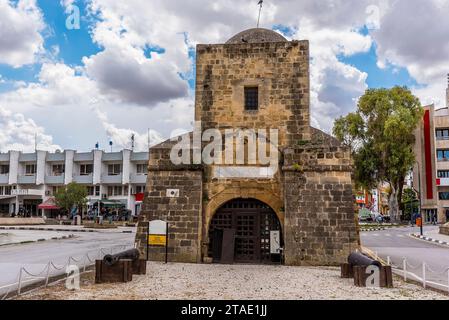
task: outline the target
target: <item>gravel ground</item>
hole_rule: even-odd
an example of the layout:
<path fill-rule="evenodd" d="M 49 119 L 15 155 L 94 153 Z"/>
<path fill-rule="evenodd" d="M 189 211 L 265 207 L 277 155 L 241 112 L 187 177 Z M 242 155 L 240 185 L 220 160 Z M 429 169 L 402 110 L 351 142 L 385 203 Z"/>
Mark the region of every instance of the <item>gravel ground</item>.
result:
<path fill-rule="evenodd" d="M 93 272 L 81 280 L 81 291 L 67 291 L 63 284 L 22 296 L 21 299 L 80 300 L 186 300 L 238 300 L 242 299 L 255 300 L 349 300 L 357 299 L 368 300 L 390 300 L 394 299 L 407 300 L 448 300 L 448 296 L 433 291 L 425 290 L 413 284 L 404 283 L 399 278 L 395 278 L 395 289 L 378 289 L 358 288 L 353 286 L 353 280 L 340 279 L 338 268 L 293 267 L 279 266 L 235 265 L 166 264 L 149 262 L 147 276 L 133 276 L 133 282 L 124 284 L 111 284 L 93 285 Z"/>

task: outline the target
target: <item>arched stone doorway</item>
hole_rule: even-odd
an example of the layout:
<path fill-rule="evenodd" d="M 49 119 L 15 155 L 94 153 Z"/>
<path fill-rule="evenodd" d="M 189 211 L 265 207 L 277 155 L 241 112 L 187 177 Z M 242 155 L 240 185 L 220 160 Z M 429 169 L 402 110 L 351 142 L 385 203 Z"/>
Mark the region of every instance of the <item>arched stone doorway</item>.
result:
<path fill-rule="evenodd" d="M 250 263 L 265 264 L 280 263 L 281 259 L 281 255 L 278 249 L 283 247 L 283 238 L 280 221 L 272 208 L 266 204 L 256 199 L 239 199 L 230 200 L 217 210 L 211 221 L 209 228 L 209 246 L 208 255 L 213 258 L 213 262 L 218 263 Z"/>

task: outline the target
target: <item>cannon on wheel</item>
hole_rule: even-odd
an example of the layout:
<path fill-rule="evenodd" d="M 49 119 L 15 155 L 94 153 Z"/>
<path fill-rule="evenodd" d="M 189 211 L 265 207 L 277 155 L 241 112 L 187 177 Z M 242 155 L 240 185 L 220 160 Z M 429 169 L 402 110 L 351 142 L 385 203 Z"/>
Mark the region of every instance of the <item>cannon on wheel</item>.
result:
<path fill-rule="evenodd" d="M 105 255 L 103 259 L 104 263 L 109 266 L 113 266 L 114 265 L 121 260 L 129 259 L 130 260 L 134 261 L 138 259 L 139 259 L 140 254 L 138 250 L 136 249 L 132 249 L 125 251 L 112 255 Z"/>
<path fill-rule="evenodd" d="M 383 265 L 378 261 L 374 260 L 358 252 L 355 252 L 350 254 L 348 258 L 348 262 L 352 267 L 357 266 L 366 266 L 364 267 L 371 266 L 376 266 L 380 268 Z"/>
<path fill-rule="evenodd" d="M 141 253 L 136 249 L 131 249 L 115 254 L 105 255 L 103 259 L 96 261 L 96 276 L 95 283 L 106 283 L 125 282 L 132 281 L 132 275 L 137 274 L 142 275 L 146 274 L 146 260 L 139 259 Z"/>
<path fill-rule="evenodd" d="M 359 287 L 365 287 L 367 282 L 368 277 L 372 274 L 369 270 L 370 267 L 374 267 L 378 268 L 379 282 L 379 286 L 385 288 L 392 288 L 393 286 L 392 271 L 391 266 L 385 266 L 379 261 L 373 259 L 359 252 L 352 252 L 348 257 L 348 263 L 341 264 L 341 278 L 354 278 L 354 284 Z"/>

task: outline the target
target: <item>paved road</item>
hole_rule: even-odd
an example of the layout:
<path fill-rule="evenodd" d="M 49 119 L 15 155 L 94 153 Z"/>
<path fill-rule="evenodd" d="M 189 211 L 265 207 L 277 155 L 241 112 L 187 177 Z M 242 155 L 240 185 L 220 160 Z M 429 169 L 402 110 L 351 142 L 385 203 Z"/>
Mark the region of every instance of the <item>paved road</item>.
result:
<path fill-rule="evenodd" d="M 92 260 L 101 253 L 99 249 L 108 248 L 109 251 L 102 251 L 105 253 L 110 253 L 111 248 L 116 247 L 115 250 L 120 250 L 115 246 L 132 246 L 134 241 L 135 233 L 125 233 L 119 231 L 115 232 L 75 233 L 76 238 L 64 240 L 52 240 L 39 243 L 5 246 L 0 248 L 0 299 L 10 288 L 1 288 L 7 285 L 16 282 L 21 268 L 24 267 L 31 273 L 39 273 L 44 270 L 48 263 L 51 261 L 59 268 L 67 264 L 69 257 L 80 260 L 79 264 L 81 264 L 86 255 Z M 51 275 L 55 275 L 65 272 L 65 267 L 63 271 L 52 270 Z M 24 279 L 31 280 L 31 276 Z"/>
<path fill-rule="evenodd" d="M 412 238 L 408 235 L 412 233 L 419 233 L 419 228 L 394 228 L 382 231 L 366 232 L 362 232 L 361 237 L 362 245 L 377 253 L 382 258 L 386 260 L 388 256 L 391 258 L 392 264 L 402 268 L 403 264 L 403 259 L 407 258 L 407 270 L 415 274 L 422 279 L 422 263 L 425 262 L 431 270 L 427 270 L 426 277 L 429 281 L 442 284 L 448 286 L 448 275 L 447 268 L 449 268 L 449 247 L 439 245 Z M 424 236 L 427 231 L 434 230 L 438 227 L 424 227 Z M 448 289 L 440 286 L 435 285 L 441 289 Z"/>

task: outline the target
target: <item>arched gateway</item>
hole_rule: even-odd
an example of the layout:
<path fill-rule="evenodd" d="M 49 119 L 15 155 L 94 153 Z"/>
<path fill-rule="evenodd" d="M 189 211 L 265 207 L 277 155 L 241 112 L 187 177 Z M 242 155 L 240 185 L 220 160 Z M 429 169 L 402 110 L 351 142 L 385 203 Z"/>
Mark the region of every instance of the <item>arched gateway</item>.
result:
<path fill-rule="evenodd" d="M 235 199 L 228 202 L 219 209 L 218 209 L 211 222 L 209 228 L 209 256 L 213 258 L 213 262 L 218 263 L 228 263 L 232 262 L 241 263 L 260 263 L 267 264 L 279 262 L 281 257 L 279 249 L 283 246 L 281 224 L 275 212 L 269 206 L 262 202 L 254 199 Z"/>
<path fill-rule="evenodd" d="M 260 28 L 243 31 L 224 44 L 198 44 L 196 49 L 195 114 L 195 130 L 175 140 L 171 139 L 151 147 L 144 203 L 137 230 L 136 243 L 142 258 L 164 262 L 167 253 L 169 262 L 200 263 L 269 263 L 278 260 L 272 238 L 278 235 L 285 265 L 338 265 L 346 261 L 348 251 L 358 246 L 359 239 L 356 225 L 351 177 L 352 173 L 351 151 L 330 136 L 310 126 L 310 99 L 309 44 L 307 40 L 289 41 L 275 31 Z M 148 225 L 151 220 L 162 220 L 168 223 L 168 247 L 148 243 Z M 226 137 L 223 148 L 210 159 L 210 137 L 218 147 L 220 137 Z M 244 157 L 239 151 L 238 143 L 244 144 Z M 264 136 L 270 140 L 270 148 L 263 144 Z M 202 160 L 198 152 L 209 156 Z"/>

